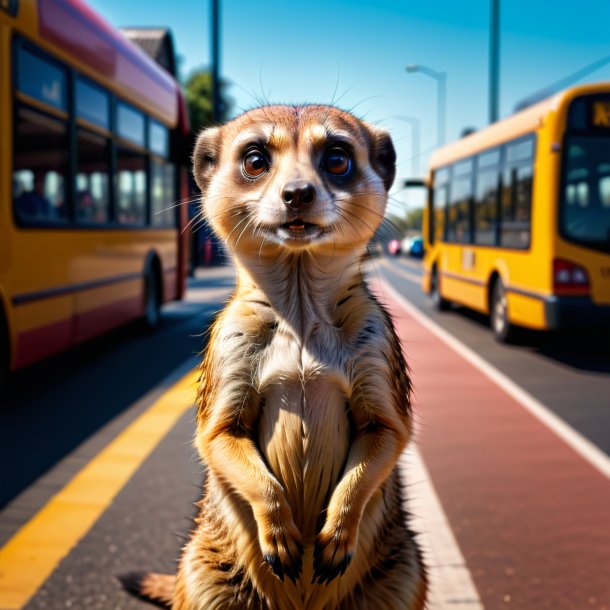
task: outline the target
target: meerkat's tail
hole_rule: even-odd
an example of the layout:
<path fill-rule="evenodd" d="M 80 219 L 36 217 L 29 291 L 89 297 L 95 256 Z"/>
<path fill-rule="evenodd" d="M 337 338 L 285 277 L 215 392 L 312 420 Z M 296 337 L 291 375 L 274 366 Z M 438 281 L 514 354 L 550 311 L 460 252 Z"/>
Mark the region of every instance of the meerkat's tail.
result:
<path fill-rule="evenodd" d="M 172 575 L 149 572 L 131 572 L 125 574 L 119 575 L 118 579 L 126 590 L 134 595 L 159 607 L 164 608 L 170 608 L 172 604 L 176 580 L 176 576 Z"/>

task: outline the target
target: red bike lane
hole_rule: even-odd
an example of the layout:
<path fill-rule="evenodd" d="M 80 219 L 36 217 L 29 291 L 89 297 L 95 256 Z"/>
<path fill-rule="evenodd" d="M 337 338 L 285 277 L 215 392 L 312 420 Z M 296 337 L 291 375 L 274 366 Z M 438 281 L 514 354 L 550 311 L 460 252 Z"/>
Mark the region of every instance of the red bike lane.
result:
<path fill-rule="evenodd" d="M 415 390 L 415 416 L 417 423 L 417 444 L 486 610 L 500 609 L 537 610 L 544 608 L 575 610 L 610 610 L 610 486 L 608 478 L 502 388 L 425 325 L 396 298 L 387 284 L 376 282 L 372 286 L 391 313 L 412 371 Z"/>

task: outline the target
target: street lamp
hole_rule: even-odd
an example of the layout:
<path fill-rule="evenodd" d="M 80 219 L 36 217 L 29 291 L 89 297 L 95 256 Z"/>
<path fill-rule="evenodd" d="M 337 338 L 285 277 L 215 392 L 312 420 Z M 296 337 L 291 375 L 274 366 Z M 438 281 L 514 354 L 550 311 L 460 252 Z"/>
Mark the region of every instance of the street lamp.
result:
<path fill-rule="evenodd" d="M 211 0 L 211 58 L 212 102 L 212 118 L 215 123 L 221 123 L 223 116 L 222 102 L 220 88 L 220 16 L 220 0 Z"/>
<path fill-rule="evenodd" d="M 419 72 L 428 76 L 437 81 L 437 138 L 438 146 L 442 146 L 445 142 L 445 128 L 446 106 L 446 86 L 447 74 L 444 72 L 439 72 L 422 65 L 411 64 L 406 66 L 406 71 L 409 73 Z"/>
<path fill-rule="evenodd" d="M 405 115 L 396 115 L 391 118 L 393 118 L 408 123 L 411 128 L 411 173 L 412 177 L 419 177 L 420 172 L 419 167 L 420 145 L 420 120 L 416 117 Z"/>

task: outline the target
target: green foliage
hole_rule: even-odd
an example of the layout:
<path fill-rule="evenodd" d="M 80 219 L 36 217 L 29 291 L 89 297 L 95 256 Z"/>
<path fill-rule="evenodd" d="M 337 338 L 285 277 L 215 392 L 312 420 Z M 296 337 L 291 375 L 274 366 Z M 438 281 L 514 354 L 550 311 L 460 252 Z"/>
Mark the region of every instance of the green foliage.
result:
<path fill-rule="evenodd" d="M 417 231 L 421 232 L 422 228 L 423 214 L 423 208 L 414 208 L 408 212 L 405 220 L 406 228 L 413 231 Z"/>
<path fill-rule="evenodd" d="M 213 123 L 212 100 L 212 80 L 210 71 L 206 69 L 195 69 L 188 77 L 184 85 L 186 101 L 188 106 L 190 122 L 192 131 L 196 133 L 201 129 Z M 221 108 L 221 122 L 228 118 L 234 101 L 226 94 L 227 82 L 221 80 L 220 84 L 222 105 Z"/>

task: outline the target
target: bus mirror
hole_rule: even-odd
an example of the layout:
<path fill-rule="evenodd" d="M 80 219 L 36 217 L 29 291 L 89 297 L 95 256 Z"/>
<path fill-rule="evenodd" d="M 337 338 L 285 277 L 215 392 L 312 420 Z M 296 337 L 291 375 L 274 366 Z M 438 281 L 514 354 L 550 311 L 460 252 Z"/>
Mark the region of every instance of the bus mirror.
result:
<path fill-rule="evenodd" d="M 408 179 L 404 181 L 403 186 L 406 188 L 426 188 L 427 184 L 425 180 L 420 178 L 421 179 Z"/>

